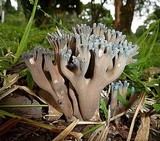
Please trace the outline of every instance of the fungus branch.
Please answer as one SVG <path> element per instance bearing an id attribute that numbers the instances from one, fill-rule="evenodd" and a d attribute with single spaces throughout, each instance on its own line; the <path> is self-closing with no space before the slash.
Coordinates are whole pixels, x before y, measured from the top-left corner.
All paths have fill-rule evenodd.
<path id="1" fill-rule="evenodd" d="M 44 49 L 42 48 L 38 48 L 30 52 L 26 53 L 23 54 L 22 57 L 23 58 L 31 73 L 34 80 L 37 84 L 37 85 L 51 94 L 53 94 L 54 98 L 57 99 L 57 98 L 54 94 L 53 89 L 52 91 L 52 87 L 50 83 L 45 75 L 43 70 L 42 69 L 43 56 L 42 54 L 44 53 Z"/>
<path id="2" fill-rule="evenodd" d="M 49 51 L 42 48 L 37 48 L 32 52 L 23 54 L 22 58 L 23 57 L 25 62 L 29 68 L 31 73 L 34 80 L 37 84 L 40 87 L 50 93 L 55 101 L 56 105 L 58 105 L 61 109 L 62 111 L 65 115 L 68 121 L 72 121 L 74 117 L 73 116 L 73 112 L 72 105 L 69 99 L 67 91 L 68 91 L 66 86 L 64 78 L 63 78 L 58 70 L 58 69 L 57 65 L 53 65 L 52 60 L 52 56 L 53 56 L 52 52 Z M 46 71 L 48 71 L 48 72 L 51 77 L 51 82 L 49 78 L 47 78 L 44 72 L 42 65 L 42 60 L 44 63 Z M 31 53 L 32 55 L 32 56 L 30 55 Z"/>
<path id="3" fill-rule="evenodd" d="M 131 108 L 136 100 L 137 96 L 137 94 L 135 94 L 135 92 L 134 87 L 131 87 L 131 92 L 129 98 L 129 100 L 126 99 L 128 99 L 127 96 L 127 90 L 129 85 L 130 84 L 126 81 L 125 80 L 123 84 L 121 81 L 119 81 L 115 83 L 111 83 L 110 88 L 111 86 L 111 90 L 110 94 L 111 96 L 110 107 L 112 116 L 114 116 L 122 112 L 128 110 L 126 109 Z M 118 100 L 118 95 L 120 95 L 119 98 Z"/>

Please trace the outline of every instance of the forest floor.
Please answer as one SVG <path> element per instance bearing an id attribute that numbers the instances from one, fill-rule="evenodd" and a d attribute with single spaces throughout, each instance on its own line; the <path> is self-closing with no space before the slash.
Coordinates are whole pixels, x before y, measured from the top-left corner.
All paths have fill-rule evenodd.
<path id="1" fill-rule="evenodd" d="M 63 116 L 56 120 L 51 122 L 44 119 L 44 115 L 48 114 L 47 113 L 48 108 L 46 107 L 6 107 L 3 105 L 25 105 L 29 104 L 38 105 L 38 100 L 34 99 L 26 94 L 22 94 L 23 90 L 17 90 L 12 93 L 4 98 L 0 103 L 1 107 L 0 109 L 6 111 L 10 113 L 14 113 L 14 115 L 19 115 L 18 118 L 14 118 L 10 116 L 2 116 L 0 119 L 0 141 L 52 141 L 57 136 L 71 124 L 66 122 L 64 117 Z M 127 138 L 133 117 L 134 113 L 132 113 L 130 117 L 127 117 L 127 115 L 124 115 L 117 120 L 110 122 L 107 138 L 107 141 L 123 141 L 127 140 Z M 74 138 L 78 138 L 83 141 L 87 141 L 90 136 L 91 136 L 93 132 L 87 133 L 89 134 L 83 134 L 85 133 L 90 129 L 95 128 L 96 124 L 89 125 L 85 125 L 81 124 L 83 125 L 76 125 L 72 131 L 68 133 L 64 140 L 68 141 L 77 140 L 78 140 Z M 145 119 L 145 123 L 146 128 L 147 131 L 147 125 L 149 122 L 149 127 L 148 140 L 151 141 L 158 141 L 160 138 L 160 118 L 159 118 L 154 115 L 150 117 L 148 121 L 146 117 Z M 136 118 L 134 125 L 132 136 L 131 140 L 135 140 L 136 134 L 138 134 L 138 130 L 140 129 L 140 124 L 144 122 L 140 118 L 140 113 Z M 46 125 L 53 126 L 54 130 L 50 128 L 37 124 L 41 123 Z M 144 133 L 146 135 L 141 135 L 142 139 L 143 138 L 147 136 L 145 131 L 140 131 L 139 135 L 140 134 Z M 36 122 L 36 123 L 32 123 L 32 122 L 25 120 L 27 119 L 31 119 L 31 120 Z M 19 118 L 19 116 L 21 117 L 23 118 Z M 145 127 L 141 127 L 141 128 L 145 128 Z"/>

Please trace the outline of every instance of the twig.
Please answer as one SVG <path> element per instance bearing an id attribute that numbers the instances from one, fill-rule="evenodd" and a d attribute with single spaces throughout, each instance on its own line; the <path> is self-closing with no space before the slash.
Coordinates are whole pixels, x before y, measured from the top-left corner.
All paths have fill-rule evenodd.
<path id="1" fill-rule="evenodd" d="M 145 92 L 143 92 L 141 98 L 141 99 L 138 106 L 137 107 L 134 115 L 132 120 L 129 132 L 127 139 L 127 141 L 130 141 L 131 139 L 132 134 L 135 122 L 136 118 L 143 103 L 145 99 Z"/>

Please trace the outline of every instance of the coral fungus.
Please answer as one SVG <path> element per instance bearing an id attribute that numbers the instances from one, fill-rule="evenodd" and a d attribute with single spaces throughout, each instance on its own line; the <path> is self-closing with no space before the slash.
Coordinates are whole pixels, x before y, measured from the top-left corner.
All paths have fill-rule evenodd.
<path id="1" fill-rule="evenodd" d="M 43 48 L 37 48 L 30 52 L 23 54 L 23 58 L 31 73 L 35 82 L 36 82 L 38 86 L 47 91 L 51 96 L 53 100 L 49 100 L 49 103 L 57 110 L 63 113 L 68 121 L 71 121 L 76 118 L 83 120 L 97 121 L 100 119 L 99 112 L 99 106 L 100 94 L 103 89 L 109 84 L 118 78 L 122 73 L 126 65 L 137 61 L 131 57 L 135 56 L 138 52 L 138 46 L 131 43 L 126 40 L 124 35 L 121 32 L 109 29 L 102 24 L 93 24 L 92 28 L 86 25 L 82 24 L 73 29 L 74 33 L 66 33 L 63 31 L 57 30 L 57 32 L 52 34 L 48 34 L 48 39 L 54 51 L 50 51 Z"/>

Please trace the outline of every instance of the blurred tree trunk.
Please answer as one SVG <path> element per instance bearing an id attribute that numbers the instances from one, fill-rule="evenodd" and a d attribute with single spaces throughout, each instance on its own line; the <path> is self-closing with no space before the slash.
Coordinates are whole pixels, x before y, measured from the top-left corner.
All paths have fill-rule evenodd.
<path id="1" fill-rule="evenodd" d="M 22 12 L 24 12 L 21 2 L 21 0 L 16 0 L 18 5 L 17 10 L 19 13 Z"/>
<path id="2" fill-rule="evenodd" d="M 117 30 L 125 32 L 127 34 L 131 34 L 131 25 L 133 20 L 134 12 L 135 8 L 136 0 L 127 0 L 125 5 L 124 3 L 123 5 L 123 0 L 115 0 L 115 15 L 114 28 Z"/>

